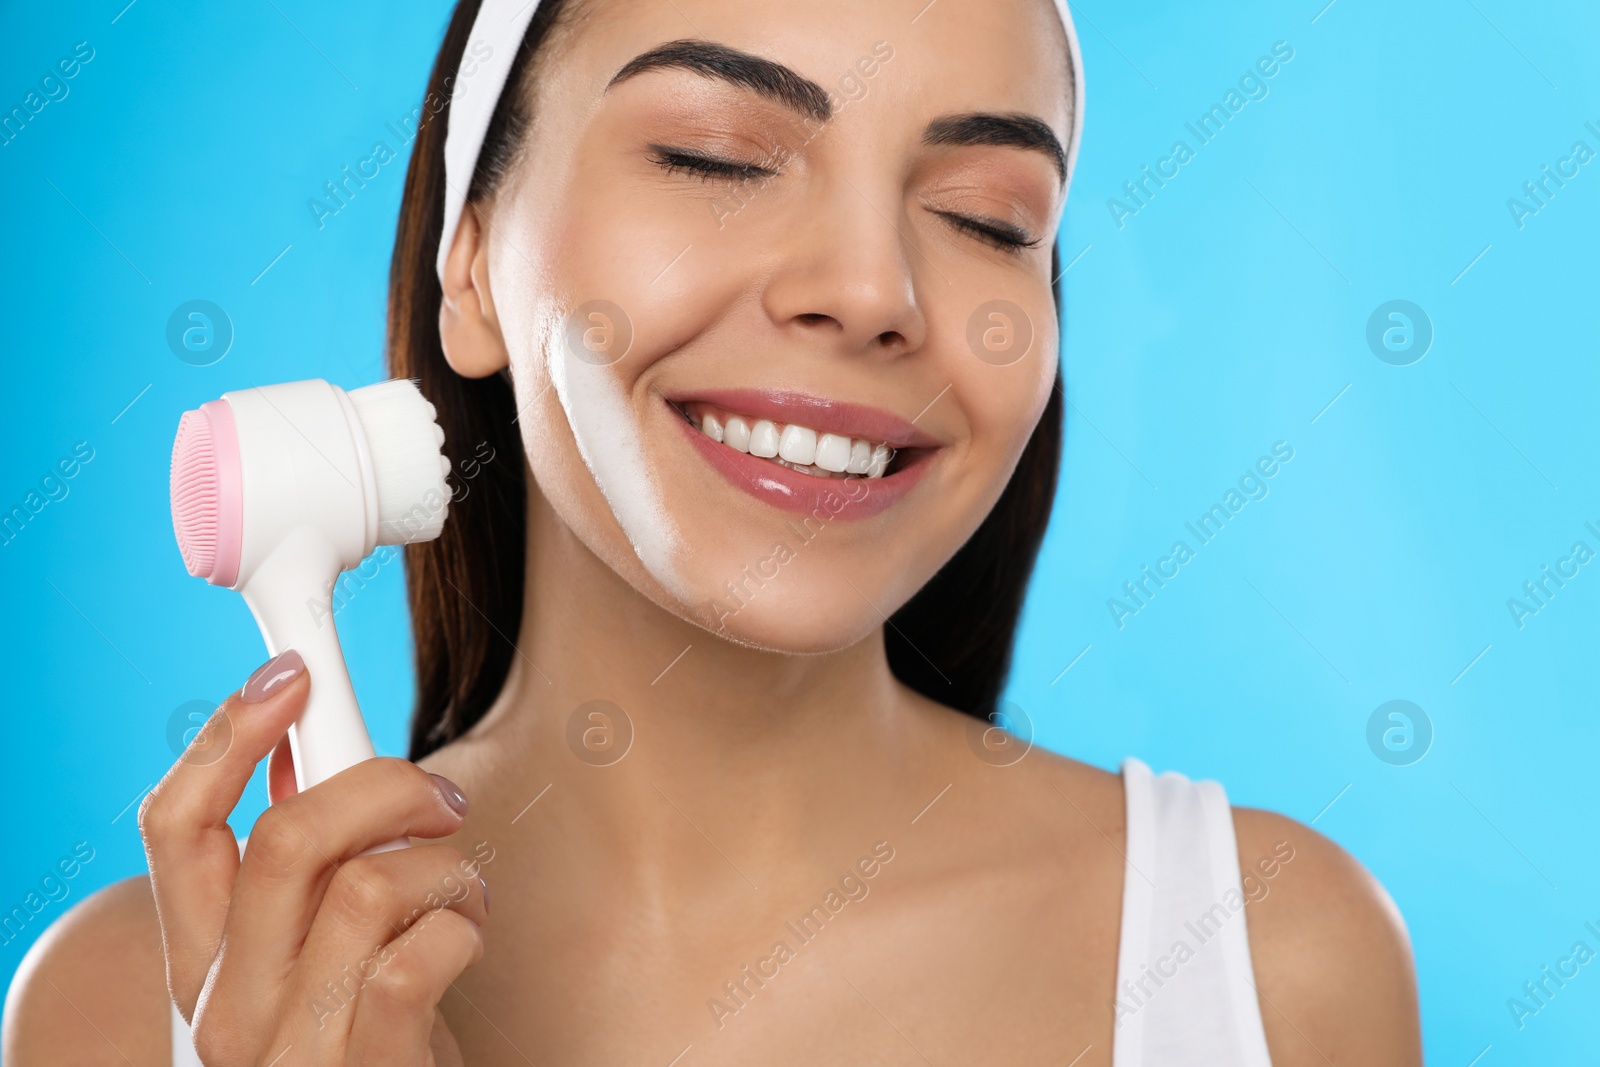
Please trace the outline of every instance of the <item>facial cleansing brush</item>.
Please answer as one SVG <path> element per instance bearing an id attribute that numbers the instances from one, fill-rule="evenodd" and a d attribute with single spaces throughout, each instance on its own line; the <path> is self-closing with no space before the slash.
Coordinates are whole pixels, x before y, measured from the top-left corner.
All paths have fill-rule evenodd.
<path id="1" fill-rule="evenodd" d="M 375 753 L 355 698 L 334 625 L 329 597 L 342 571 L 356 566 L 380 544 L 398 545 L 437 538 L 447 514 L 449 461 L 441 452 L 445 436 L 434 420 L 436 411 L 410 380 L 399 378 L 348 392 L 320 379 L 232 391 L 181 416 L 172 455 L 171 502 L 175 533 L 188 573 L 242 593 L 273 656 L 293 647 L 311 672 L 311 691 L 304 712 L 289 731 L 298 787 L 304 790 Z"/>

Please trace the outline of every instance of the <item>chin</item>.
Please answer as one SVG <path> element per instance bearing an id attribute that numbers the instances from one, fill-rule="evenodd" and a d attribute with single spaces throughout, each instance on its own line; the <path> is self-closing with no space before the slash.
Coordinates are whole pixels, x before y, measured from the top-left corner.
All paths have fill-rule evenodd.
<path id="1" fill-rule="evenodd" d="M 720 638 L 745 647 L 786 654 L 815 655 L 835 652 L 851 647 L 872 634 L 884 620 L 859 594 L 841 581 L 838 588 L 815 589 L 781 577 L 762 585 L 743 583 L 745 591 L 733 598 L 726 591 L 699 604 L 686 606 L 683 616 Z"/>
<path id="2" fill-rule="evenodd" d="M 865 626 L 846 632 L 838 628 L 815 625 L 797 625 L 793 618 L 752 618 L 731 622 L 721 631 L 711 631 L 714 635 L 735 645 L 764 652 L 792 655 L 823 655 L 844 650 L 870 636 L 875 627 Z"/>

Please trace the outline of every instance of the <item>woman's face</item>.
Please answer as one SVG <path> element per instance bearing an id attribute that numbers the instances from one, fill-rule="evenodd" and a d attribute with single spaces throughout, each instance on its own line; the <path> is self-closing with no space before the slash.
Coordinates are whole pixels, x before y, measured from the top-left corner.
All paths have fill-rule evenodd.
<path id="1" fill-rule="evenodd" d="M 523 153 L 491 204 L 481 240 L 488 296 L 515 382 L 521 432 L 535 480 L 558 516 L 594 554 L 661 606 L 743 643 L 793 652 L 837 650 L 865 637 L 924 585 L 978 527 L 1008 481 L 1054 384 L 1057 336 L 1050 272 L 1073 111 L 1066 39 L 1049 0 L 761 3 L 744 0 L 610 0 L 595 4 L 540 70 Z"/>

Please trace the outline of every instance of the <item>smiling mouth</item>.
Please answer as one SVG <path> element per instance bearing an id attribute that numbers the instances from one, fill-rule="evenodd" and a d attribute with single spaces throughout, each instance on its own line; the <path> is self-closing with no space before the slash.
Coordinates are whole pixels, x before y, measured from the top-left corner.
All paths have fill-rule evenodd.
<path id="1" fill-rule="evenodd" d="M 699 401 L 671 405 L 700 434 L 731 449 L 814 478 L 843 480 L 848 479 L 876 480 L 903 467 L 921 448 L 895 448 L 886 442 L 826 432 L 795 422 L 785 423 L 742 413 Z"/>

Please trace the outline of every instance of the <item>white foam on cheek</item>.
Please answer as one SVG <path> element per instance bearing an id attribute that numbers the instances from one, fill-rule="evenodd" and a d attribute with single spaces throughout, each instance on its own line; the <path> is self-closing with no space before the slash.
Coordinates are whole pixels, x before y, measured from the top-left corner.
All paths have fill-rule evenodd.
<path id="1" fill-rule="evenodd" d="M 583 459 L 642 565 L 667 591 L 687 603 L 690 599 L 688 586 L 678 568 L 682 540 L 665 507 L 660 488 L 646 465 L 641 429 L 624 390 L 611 368 L 588 364 L 571 351 L 559 327 L 548 335 L 549 373 Z"/>

